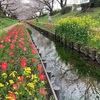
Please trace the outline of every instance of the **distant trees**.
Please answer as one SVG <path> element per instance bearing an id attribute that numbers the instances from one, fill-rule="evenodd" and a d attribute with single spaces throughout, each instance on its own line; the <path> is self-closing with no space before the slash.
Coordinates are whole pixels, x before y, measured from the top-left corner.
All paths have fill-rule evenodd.
<path id="1" fill-rule="evenodd" d="M 44 7 L 42 3 L 36 2 L 35 1 L 37 1 L 39 0 L 34 0 L 34 1 L 34 3 L 33 0 L 31 0 L 30 1 L 30 3 L 22 3 L 22 0 L 0 0 L 0 9 L 1 9 L 4 14 L 5 12 L 5 15 L 10 16 L 16 16 L 19 20 L 22 19 L 26 19 L 31 17 L 36 16 L 36 12 L 41 12 Z"/>
<path id="2" fill-rule="evenodd" d="M 54 0 L 37 0 L 38 3 L 42 3 L 43 4 L 45 9 L 49 11 L 51 13 L 53 10 L 54 4 Z"/>

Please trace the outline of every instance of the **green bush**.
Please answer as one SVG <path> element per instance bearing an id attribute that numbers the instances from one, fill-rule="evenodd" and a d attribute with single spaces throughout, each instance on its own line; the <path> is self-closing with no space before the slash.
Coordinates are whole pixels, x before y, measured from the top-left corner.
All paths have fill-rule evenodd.
<path id="1" fill-rule="evenodd" d="M 67 7 L 63 7 L 60 11 L 61 14 L 65 14 L 70 12 L 71 11 L 71 7 L 69 6 Z"/>
<path id="2" fill-rule="evenodd" d="M 81 4 L 82 10 L 82 11 L 86 11 L 86 9 L 90 7 L 90 8 L 93 7 L 91 8 L 96 7 L 100 7 L 100 0 L 90 0 L 90 2 L 89 3 Z"/>
<path id="3" fill-rule="evenodd" d="M 53 11 L 52 11 L 50 15 L 52 16 L 60 12 L 58 11 L 60 10 L 55 10 Z"/>
<path id="4" fill-rule="evenodd" d="M 98 26 L 99 22 L 92 19 L 91 16 L 87 16 L 79 17 L 70 16 L 66 18 L 64 18 L 58 21 L 58 25 L 56 26 L 55 33 L 64 39 L 70 40 L 76 42 L 83 44 L 87 44 L 88 42 L 89 36 L 88 38 L 89 30 L 90 29 L 93 27 L 93 28 L 97 26 Z"/>
<path id="5" fill-rule="evenodd" d="M 88 7 L 89 9 L 89 3 L 84 3 L 86 4 L 81 4 L 82 10 L 84 13 L 87 9 Z"/>
<path id="6" fill-rule="evenodd" d="M 100 0 L 90 0 L 90 2 L 94 3 L 94 7 L 100 7 Z"/>

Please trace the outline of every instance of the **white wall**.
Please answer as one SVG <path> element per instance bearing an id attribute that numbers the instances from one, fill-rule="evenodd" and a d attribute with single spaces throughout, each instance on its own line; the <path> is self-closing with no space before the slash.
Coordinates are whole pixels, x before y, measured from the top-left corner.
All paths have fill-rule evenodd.
<path id="1" fill-rule="evenodd" d="M 67 4 L 78 4 L 87 3 L 91 0 L 67 0 Z"/>

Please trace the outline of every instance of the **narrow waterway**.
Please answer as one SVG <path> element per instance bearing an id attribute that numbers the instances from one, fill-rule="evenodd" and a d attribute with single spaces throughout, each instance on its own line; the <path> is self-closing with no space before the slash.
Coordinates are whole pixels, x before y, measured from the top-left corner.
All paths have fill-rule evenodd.
<path id="1" fill-rule="evenodd" d="M 42 58 L 46 60 L 47 64 L 47 70 L 50 70 L 52 73 L 51 81 L 54 87 L 56 85 L 60 87 L 60 91 L 59 100 L 100 100 L 100 82 L 99 84 L 100 78 L 100 64 L 99 66 L 96 62 L 92 62 L 89 58 L 87 58 L 83 55 L 78 53 L 75 51 L 68 48 L 66 48 L 59 44 L 55 43 L 49 39 L 42 35 L 37 31 L 30 26 L 28 26 L 32 31 L 32 37 L 36 44 L 39 49 L 39 51 L 42 55 Z"/>

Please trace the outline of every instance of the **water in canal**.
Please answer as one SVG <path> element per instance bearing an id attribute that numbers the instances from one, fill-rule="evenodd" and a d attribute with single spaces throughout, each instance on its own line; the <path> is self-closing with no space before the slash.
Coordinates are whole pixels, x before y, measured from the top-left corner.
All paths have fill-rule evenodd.
<path id="1" fill-rule="evenodd" d="M 32 32 L 32 37 L 40 51 L 41 54 L 42 52 L 42 58 L 46 58 L 45 59 L 47 63 L 47 70 L 51 70 L 52 74 L 51 81 L 54 87 L 56 85 L 60 87 L 60 91 L 59 100 L 100 100 L 100 64 L 99 66 L 96 62 L 92 62 L 89 58 L 87 58 L 83 55 L 75 51 L 68 48 L 63 47 L 62 45 L 55 43 L 49 39 L 42 35 L 37 31 L 31 27 L 29 26 L 27 26 L 31 28 Z"/>

